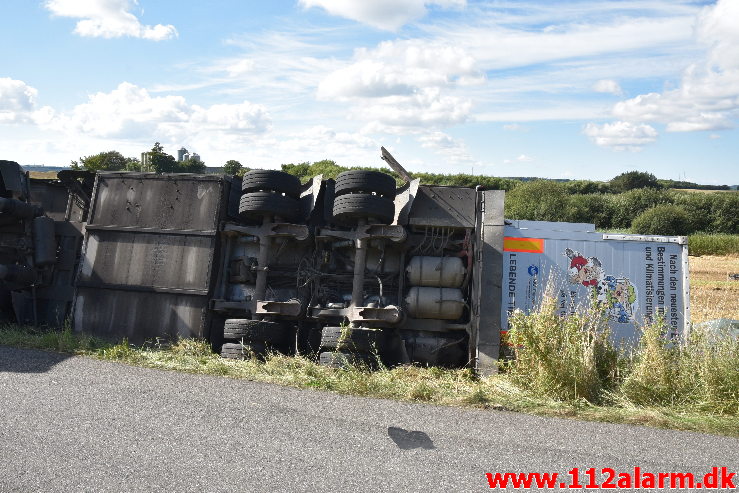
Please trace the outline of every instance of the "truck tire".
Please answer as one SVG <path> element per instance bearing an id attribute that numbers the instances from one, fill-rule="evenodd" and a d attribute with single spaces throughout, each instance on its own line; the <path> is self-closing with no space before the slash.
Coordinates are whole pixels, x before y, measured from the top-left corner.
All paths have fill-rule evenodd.
<path id="1" fill-rule="evenodd" d="M 364 353 L 356 353 L 345 351 L 337 351 L 333 352 L 321 352 L 319 358 L 319 365 L 331 368 L 344 369 L 352 367 L 363 369 L 371 369 L 377 367 L 377 360 L 374 356 Z"/>
<path id="2" fill-rule="evenodd" d="M 264 356 L 266 353 L 266 346 L 262 343 L 256 342 L 246 343 L 247 344 L 235 343 L 223 343 L 221 350 L 221 356 L 224 358 L 231 359 L 244 360 L 256 357 Z"/>
<path id="3" fill-rule="evenodd" d="M 280 345 L 288 343 L 289 330 L 282 324 L 277 322 L 243 319 L 228 319 L 225 321 L 224 334 L 224 339 L 229 340 L 236 340 L 257 341 L 275 345 Z"/>
<path id="4" fill-rule="evenodd" d="M 250 170 L 243 175 L 242 180 L 242 193 L 248 193 L 260 191 L 270 191 L 284 194 L 290 197 L 299 198 L 301 185 L 300 180 L 296 177 L 285 172 L 276 170 Z"/>
<path id="5" fill-rule="evenodd" d="M 362 352 L 372 353 L 379 351 L 379 339 L 380 331 L 373 329 L 330 327 L 324 327 L 322 331 L 321 344 L 321 348 L 332 349 L 338 349 L 343 351 Z"/>
<path id="6" fill-rule="evenodd" d="M 392 223 L 395 213 L 394 203 L 392 200 L 375 195 L 361 194 L 349 194 L 336 197 L 334 201 L 333 210 L 333 217 L 336 222 L 341 224 L 350 225 L 356 223 L 357 219 L 366 219 L 370 222 L 374 222 L 380 224 L 388 224 Z"/>
<path id="7" fill-rule="evenodd" d="M 396 192 L 396 183 L 393 177 L 385 173 L 375 171 L 355 170 L 351 170 L 340 173 L 335 180 L 335 195 L 339 196 L 352 193 L 357 193 L 361 192 L 369 194 L 375 194 L 393 200 Z"/>
<path id="8" fill-rule="evenodd" d="M 298 200 L 289 196 L 284 196 L 277 193 L 258 191 L 245 194 L 240 198 L 239 209 L 239 214 L 244 218 L 259 218 L 268 215 L 279 216 L 289 221 L 296 219 L 299 215 L 300 208 Z"/>

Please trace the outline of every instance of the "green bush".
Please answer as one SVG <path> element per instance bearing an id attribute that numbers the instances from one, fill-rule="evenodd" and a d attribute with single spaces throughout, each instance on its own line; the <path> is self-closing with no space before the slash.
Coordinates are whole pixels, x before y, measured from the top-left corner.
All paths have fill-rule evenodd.
<path id="1" fill-rule="evenodd" d="M 701 193 L 672 191 L 673 203 L 680 206 L 688 213 L 691 223 L 692 230 L 710 233 L 718 233 L 735 234 L 739 233 L 739 193 L 734 192 L 718 193 Z"/>
<path id="2" fill-rule="evenodd" d="M 711 221 L 708 232 L 734 234 L 739 234 L 739 192 L 729 192 L 727 193 L 717 193 L 709 194 L 713 199 L 711 210 Z"/>
<path id="3" fill-rule="evenodd" d="M 472 188 L 479 185 L 489 190 L 511 190 L 520 183 L 516 180 L 482 175 L 458 174 L 413 173 L 411 173 L 414 177 L 420 179 L 422 184 L 431 185 L 439 185 L 468 187 Z"/>
<path id="4" fill-rule="evenodd" d="M 569 204 L 566 211 L 566 215 L 563 220 L 571 222 L 590 223 L 594 223 L 598 229 L 607 229 L 613 227 L 614 205 L 614 201 L 611 195 L 595 194 L 576 194 L 569 197 Z"/>
<path id="5" fill-rule="evenodd" d="M 668 191 L 646 188 L 633 190 L 617 195 L 613 196 L 613 205 L 614 215 L 612 219 L 612 227 L 617 228 L 630 228 L 632 223 L 633 219 L 645 211 L 658 205 L 672 203 L 672 196 Z"/>
<path id="6" fill-rule="evenodd" d="M 653 174 L 645 172 L 633 171 L 623 173 L 611 179 L 609 183 L 612 190 L 617 193 L 637 189 L 647 188 L 660 189 L 662 186 Z"/>
<path id="7" fill-rule="evenodd" d="M 681 207 L 664 203 L 663 205 L 658 205 L 640 214 L 633 220 L 631 229 L 633 233 L 652 235 L 687 235 L 691 233 L 691 224 L 689 216 Z"/>
<path id="8" fill-rule="evenodd" d="M 505 214 L 507 218 L 544 221 L 565 221 L 569 202 L 569 197 L 563 184 L 557 182 L 544 180 L 535 180 L 517 185 L 513 190 L 506 194 L 505 205 Z"/>
<path id="9" fill-rule="evenodd" d="M 571 194 L 598 194 L 611 193 L 612 191 L 610 184 L 606 182 L 601 182 L 586 180 L 572 180 L 574 181 L 564 182 L 567 192 Z"/>

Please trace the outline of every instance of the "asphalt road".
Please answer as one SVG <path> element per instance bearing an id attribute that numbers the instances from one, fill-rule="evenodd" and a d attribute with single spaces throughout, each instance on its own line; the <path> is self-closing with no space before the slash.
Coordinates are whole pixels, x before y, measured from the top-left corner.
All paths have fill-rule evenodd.
<path id="1" fill-rule="evenodd" d="M 144 369 L 79 357 L 68 358 L 54 353 L 0 347 L 0 492 L 265 491 L 489 491 L 485 472 L 558 472 L 564 475 L 573 468 L 606 467 L 632 472 L 635 465 L 652 472 L 708 472 L 712 466 L 725 466 L 739 472 L 739 440 L 735 439 L 630 426 L 590 423 L 535 417 L 509 412 L 467 410 L 344 396 L 229 379 Z"/>

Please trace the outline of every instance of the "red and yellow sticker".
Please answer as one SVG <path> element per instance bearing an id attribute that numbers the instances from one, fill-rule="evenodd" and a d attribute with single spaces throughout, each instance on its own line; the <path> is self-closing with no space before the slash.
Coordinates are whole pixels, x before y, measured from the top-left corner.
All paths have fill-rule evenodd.
<path id="1" fill-rule="evenodd" d="M 504 237 L 504 251 L 531 253 L 544 253 L 544 239 L 536 238 L 505 237 Z"/>

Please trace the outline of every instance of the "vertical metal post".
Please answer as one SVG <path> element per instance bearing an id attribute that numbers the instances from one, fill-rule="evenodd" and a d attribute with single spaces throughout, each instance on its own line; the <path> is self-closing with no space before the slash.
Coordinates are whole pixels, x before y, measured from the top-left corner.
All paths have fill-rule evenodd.
<path id="1" fill-rule="evenodd" d="M 504 219 L 503 215 L 504 191 L 481 191 L 482 206 L 479 215 L 477 244 L 475 250 L 475 269 L 476 273 L 473 290 L 475 318 L 476 346 L 476 369 L 481 375 L 486 376 L 497 372 L 497 363 L 500 353 L 500 343 L 502 288 Z"/>
<path id="2" fill-rule="evenodd" d="M 354 271 L 352 290 L 351 306 L 362 306 L 364 298 L 364 282 L 368 243 L 368 239 L 356 239 Z M 365 224 L 365 220 L 360 220 L 358 226 L 361 226 Z"/>
<path id="3" fill-rule="evenodd" d="M 259 235 L 259 249 L 257 271 L 255 283 L 254 300 L 254 306 L 256 309 L 256 301 L 264 300 L 266 292 L 267 275 L 268 269 L 267 265 L 272 241 L 272 237 Z M 264 223 L 265 225 L 272 222 L 272 217 L 265 217 Z"/>

